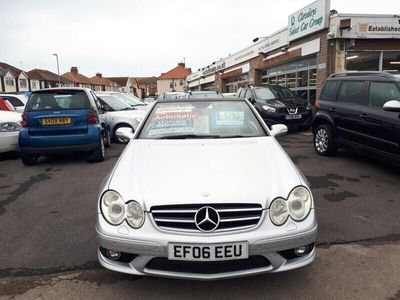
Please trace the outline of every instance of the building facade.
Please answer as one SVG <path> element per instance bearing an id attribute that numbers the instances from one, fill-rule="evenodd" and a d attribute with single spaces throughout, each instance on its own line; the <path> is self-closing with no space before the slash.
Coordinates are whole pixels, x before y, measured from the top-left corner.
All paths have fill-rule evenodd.
<path id="1" fill-rule="evenodd" d="M 255 39 L 254 44 L 225 58 L 218 60 L 190 75 L 186 79 L 190 90 L 216 90 L 222 92 L 236 92 L 240 86 L 245 85 L 279 84 L 288 87 L 313 104 L 318 96 L 324 81 L 331 73 L 351 71 L 388 70 L 400 70 L 400 17 L 395 15 L 371 15 L 341 14 L 330 10 L 330 0 L 318 0 L 288 16 L 288 26 L 266 37 Z"/>
<path id="2" fill-rule="evenodd" d="M 63 77 L 66 79 L 71 82 L 74 87 L 88 88 L 90 89 L 92 88 L 92 84 L 89 78 L 79 73 L 77 67 L 71 67 L 71 68 L 70 72 L 69 72 L 62 74 L 62 78 Z"/>
<path id="3" fill-rule="evenodd" d="M 11 74 L 14 78 L 14 82 L 12 83 L 10 74 L 7 78 L 6 77 L 7 82 L 6 86 L 8 90 L 13 90 L 13 92 L 26 92 L 30 91 L 29 82 L 29 78 L 27 74 L 22 70 L 6 63 L 2 62 L 0 62 L 0 68 L 8 70 L 12 71 L 11 72 Z"/>
<path id="4" fill-rule="evenodd" d="M 0 76 L 1 86 L 0 84 L 1 89 L 0 92 L 7 93 L 13 93 L 17 92 L 17 89 L 16 76 L 11 70 L 5 69 L 0 68 Z"/>
<path id="5" fill-rule="evenodd" d="M 30 79 L 30 85 L 31 91 L 37 90 L 38 89 L 51 88 L 58 87 L 59 85 L 58 81 L 60 78 L 60 83 L 62 87 L 73 87 L 74 83 L 61 75 L 58 79 L 58 75 L 50 71 L 41 69 L 33 69 L 27 72 L 27 73 Z"/>
<path id="6" fill-rule="evenodd" d="M 172 69 L 165 73 L 162 73 L 157 79 L 157 90 L 158 94 L 169 92 L 183 92 L 187 90 L 186 81 L 186 77 L 192 73 L 190 68 L 186 68 L 185 63 L 178 63 L 178 66 Z"/>

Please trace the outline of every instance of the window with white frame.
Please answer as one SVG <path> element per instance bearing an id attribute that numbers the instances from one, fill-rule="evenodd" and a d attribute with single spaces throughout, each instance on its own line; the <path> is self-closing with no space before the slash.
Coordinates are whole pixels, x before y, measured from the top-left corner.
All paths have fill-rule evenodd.
<path id="1" fill-rule="evenodd" d="M 19 79 L 19 86 L 22 88 L 26 88 L 28 87 L 27 83 L 27 79 Z"/>
<path id="2" fill-rule="evenodd" d="M 6 76 L 5 79 L 5 85 L 10 86 L 14 86 L 14 79 L 15 78 Z"/>

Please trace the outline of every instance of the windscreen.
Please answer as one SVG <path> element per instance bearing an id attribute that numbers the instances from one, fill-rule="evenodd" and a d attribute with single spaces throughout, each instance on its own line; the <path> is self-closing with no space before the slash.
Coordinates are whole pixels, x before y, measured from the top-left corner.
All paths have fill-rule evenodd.
<path id="1" fill-rule="evenodd" d="M 278 86 L 272 86 L 270 87 L 272 91 L 276 96 L 276 98 L 281 99 L 291 98 L 295 98 L 297 96 L 291 90 L 286 87 Z"/>
<path id="2" fill-rule="evenodd" d="M 90 104 L 88 98 L 85 92 L 81 91 L 50 91 L 37 93 L 33 93 L 30 98 L 27 105 L 27 110 L 30 111 L 60 110 L 69 110 L 90 109 Z"/>
<path id="3" fill-rule="evenodd" d="M 127 95 L 119 94 L 115 94 L 116 97 L 121 100 L 125 102 L 130 105 L 134 106 L 138 106 L 143 105 L 145 104 L 138 99 L 140 98 L 132 97 Z"/>
<path id="4" fill-rule="evenodd" d="M 112 95 L 101 95 L 99 98 L 105 102 L 112 110 L 117 111 L 123 110 L 127 110 L 131 109 L 131 106 L 114 96 Z"/>
<path id="5" fill-rule="evenodd" d="M 199 101 L 175 102 L 168 103 L 162 102 L 156 104 L 146 122 L 139 136 L 139 139 L 172 139 L 191 138 L 195 139 L 200 138 L 222 138 L 245 137 L 258 137 L 267 135 L 260 123 L 246 102 L 242 101 L 210 101 L 203 100 Z"/>

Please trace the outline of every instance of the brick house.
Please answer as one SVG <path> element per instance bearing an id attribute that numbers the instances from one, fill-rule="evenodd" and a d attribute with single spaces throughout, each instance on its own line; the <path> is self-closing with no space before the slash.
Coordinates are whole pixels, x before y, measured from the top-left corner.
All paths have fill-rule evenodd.
<path id="1" fill-rule="evenodd" d="M 158 94 L 169 92 L 184 92 L 186 89 L 186 80 L 185 82 L 186 77 L 192 73 L 190 68 L 186 68 L 185 63 L 178 63 L 178 66 L 172 69 L 165 73 L 162 73 L 157 79 L 157 90 Z"/>
<path id="2" fill-rule="evenodd" d="M 30 80 L 31 91 L 38 89 L 40 89 L 58 87 L 58 75 L 50 71 L 41 69 L 33 69 L 27 72 Z M 60 76 L 60 80 L 61 86 L 66 87 L 73 87 L 74 83 L 66 78 L 62 76 Z"/>
<path id="3" fill-rule="evenodd" d="M 92 84 L 89 78 L 79 73 L 77 67 L 71 67 L 71 71 L 66 73 L 62 74 L 62 78 L 63 77 L 72 82 L 74 87 L 89 88 L 91 89 L 92 88 Z"/>
<path id="4" fill-rule="evenodd" d="M 120 86 L 117 83 L 106 78 L 103 78 L 101 73 L 96 73 L 96 75 L 90 78 L 90 80 L 92 84 L 92 89 L 95 91 L 119 91 Z"/>

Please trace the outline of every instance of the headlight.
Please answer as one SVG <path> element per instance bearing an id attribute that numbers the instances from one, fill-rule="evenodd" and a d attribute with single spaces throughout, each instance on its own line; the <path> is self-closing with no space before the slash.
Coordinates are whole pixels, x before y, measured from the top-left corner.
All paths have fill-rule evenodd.
<path id="1" fill-rule="evenodd" d="M 122 198 L 119 194 L 114 191 L 108 191 L 103 194 L 101 201 L 101 210 L 103 215 L 107 221 L 114 225 L 118 225 L 122 223 L 125 217 L 125 204 Z"/>
<path id="2" fill-rule="evenodd" d="M 141 205 L 137 201 L 132 201 L 126 204 L 120 195 L 116 191 L 109 190 L 104 193 L 101 199 L 101 210 L 102 214 L 107 221 L 113 225 L 119 225 L 126 219 L 128 223 L 131 227 L 136 229 L 141 227 L 143 225 L 145 218 L 144 211 Z"/>
<path id="3" fill-rule="evenodd" d="M 312 107 L 311 103 L 308 103 L 307 106 L 307 110 L 311 110 L 312 108 Z"/>
<path id="4" fill-rule="evenodd" d="M 144 221 L 144 212 L 141 205 L 135 201 L 132 201 L 127 204 L 126 209 L 126 219 L 129 225 L 136 229 L 141 227 L 143 225 Z"/>
<path id="5" fill-rule="evenodd" d="M 0 132 L 6 132 L 21 131 L 19 130 L 23 127 L 20 124 L 12 122 L 6 122 L 4 123 L 0 123 Z"/>
<path id="6" fill-rule="evenodd" d="M 311 209 L 312 203 L 312 197 L 309 191 L 304 186 L 299 186 L 292 190 L 287 200 L 282 198 L 278 198 L 273 201 L 270 206 L 270 218 L 273 224 L 278 225 L 278 226 L 284 224 L 287 220 L 289 216 L 296 221 L 301 221 L 305 219 L 308 215 Z"/>
<path id="7" fill-rule="evenodd" d="M 275 113 L 276 111 L 276 109 L 275 108 L 268 105 L 263 105 L 262 108 L 268 112 Z"/>
<path id="8" fill-rule="evenodd" d="M 311 200 L 311 196 L 310 192 L 304 187 L 300 186 L 294 189 L 290 194 L 288 200 L 288 202 L 290 217 L 296 221 L 300 221 L 307 217 L 308 213 L 310 212 L 312 199 Z"/>
<path id="9" fill-rule="evenodd" d="M 286 222 L 287 219 L 289 215 L 287 201 L 281 198 L 277 198 L 271 203 L 270 208 L 270 216 L 271 220 L 274 224 L 279 226 Z"/>

